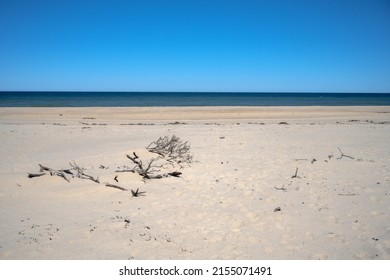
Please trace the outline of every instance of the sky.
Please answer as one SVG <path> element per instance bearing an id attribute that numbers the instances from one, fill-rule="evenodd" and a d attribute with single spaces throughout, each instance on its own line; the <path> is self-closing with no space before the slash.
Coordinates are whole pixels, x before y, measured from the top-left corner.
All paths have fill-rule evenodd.
<path id="1" fill-rule="evenodd" d="M 187 0 L 75 0 L 0 0 L 0 91 L 211 91 L 280 92 L 390 92 L 390 0 Z"/>

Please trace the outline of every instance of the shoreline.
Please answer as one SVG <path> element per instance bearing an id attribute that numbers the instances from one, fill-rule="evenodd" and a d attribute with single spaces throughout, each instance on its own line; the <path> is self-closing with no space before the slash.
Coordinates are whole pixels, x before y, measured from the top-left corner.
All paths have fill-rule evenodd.
<path id="1" fill-rule="evenodd" d="M 11 120 L 25 121 L 40 120 L 48 118 L 53 121 L 86 119 L 107 120 L 115 121 L 128 120 L 146 121 L 183 120 L 195 121 L 200 120 L 226 120 L 245 119 L 249 120 L 290 119 L 332 119 L 339 118 L 343 119 L 352 117 L 363 118 L 383 118 L 386 114 L 390 114 L 390 106 L 280 106 L 276 107 L 240 106 L 211 106 L 207 107 L 49 107 L 0 107 L 0 121 Z"/>

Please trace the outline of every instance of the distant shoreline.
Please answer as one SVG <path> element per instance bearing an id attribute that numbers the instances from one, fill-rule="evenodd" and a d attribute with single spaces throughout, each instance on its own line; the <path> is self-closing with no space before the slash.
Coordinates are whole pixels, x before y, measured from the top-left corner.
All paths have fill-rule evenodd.
<path id="1" fill-rule="evenodd" d="M 322 119 L 326 120 L 343 119 L 363 119 L 368 118 L 381 119 L 386 118 L 390 112 L 390 106 L 282 106 L 278 107 L 256 106 L 225 106 L 215 107 L 211 106 L 203 107 L 196 107 L 191 107 L 55 107 L 50 108 L 24 107 L 0 108 L 0 121 L 14 121 L 16 120 L 30 122 L 45 120 L 56 121 L 77 121 L 81 120 L 122 122 L 135 121 L 175 121 L 218 120 L 267 120 L 278 119 L 282 120 L 294 119 L 307 120 Z"/>

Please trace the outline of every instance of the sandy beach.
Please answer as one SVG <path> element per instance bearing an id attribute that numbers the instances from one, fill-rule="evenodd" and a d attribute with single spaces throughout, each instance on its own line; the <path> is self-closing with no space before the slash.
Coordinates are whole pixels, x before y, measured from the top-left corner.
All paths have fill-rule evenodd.
<path id="1" fill-rule="evenodd" d="M 225 107 L 149 108 L 0 108 L 0 259 L 250 259 L 366 259 L 390 259 L 390 107 Z M 192 163 L 164 165 L 157 173 L 181 172 L 180 177 L 170 176 L 159 179 L 145 179 L 136 172 L 115 172 L 135 166 L 126 156 L 135 153 L 145 163 L 157 156 L 146 149 L 149 144 L 164 135 L 175 135 L 191 144 Z M 86 174 L 99 179 L 99 183 L 68 174 L 66 179 L 40 171 L 39 164 L 57 170 L 70 169 L 69 162 L 78 164 Z M 46 173 L 41 177 L 27 178 L 29 173 Z M 133 196 L 131 190 L 138 190 L 142 195 Z M 124 189 L 106 187 L 107 183 Z"/>

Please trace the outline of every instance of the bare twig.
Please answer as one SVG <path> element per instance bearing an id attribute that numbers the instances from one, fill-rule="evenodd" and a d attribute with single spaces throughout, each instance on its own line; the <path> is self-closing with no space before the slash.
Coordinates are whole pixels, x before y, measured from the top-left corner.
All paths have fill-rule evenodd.
<path id="1" fill-rule="evenodd" d="M 131 157 L 131 156 L 127 154 L 126 157 L 131 160 L 135 165 L 136 163 L 136 167 L 133 170 L 138 167 L 138 169 L 143 170 L 142 162 L 134 152 L 133 155 L 134 153 L 134 157 Z"/>
<path id="2" fill-rule="evenodd" d="M 135 166 L 132 171 L 137 173 L 141 176 L 146 179 L 158 179 L 162 178 L 162 175 L 154 175 L 152 174 L 161 170 L 157 169 L 155 169 L 161 167 L 154 164 L 153 163 L 160 159 L 158 158 L 153 158 L 148 162 L 146 167 L 145 168 L 141 159 L 134 153 L 133 152 L 134 157 L 131 156 L 127 154 L 127 158 L 131 160 L 135 165 Z"/>
<path id="3" fill-rule="evenodd" d="M 40 167 L 40 172 L 47 171 L 51 172 L 49 171 L 54 170 L 48 167 L 46 167 L 40 164 L 38 164 Z"/>
<path id="4" fill-rule="evenodd" d="M 181 177 L 179 176 L 183 173 L 176 171 L 172 172 L 171 172 L 167 174 L 167 175 L 175 177 Z"/>
<path id="5" fill-rule="evenodd" d="M 106 187 L 109 187 L 118 189 L 123 191 L 127 191 L 128 190 L 124 188 L 119 186 L 107 183 L 106 182 Z"/>
<path id="6" fill-rule="evenodd" d="M 44 166 L 40 164 L 38 164 L 40 167 L 40 172 L 45 172 L 45 171 L 49 172 L 51 176 L 55 175 L 64 178 L 67 182 L 71 182 L 70 181 L 66 176 L 65 173 L 69 173 L 62 170 L 57 170 Z M 69 172 L 71 171 L 67 170 L 65 171 L 69 171 Z"/>
<path id="7" fill-rule="evenodd" d="M 336 159 L 342 159 L 340 158 L 346 157 L 351 159 L 355 159 L 351 156 L 347 155 L 345 155 L 342 151 L 338 146 L 338 150 L 339 150 L 341 155 L 339 155 L 341 156 Z"/>
<path id="8" fill-rule="evenodd" d="M 96 183 L 100 183 L 98 178 L 99 177 L 95 178 L 92 176 L 84 173 L 83 169 L 80 167 L 74 162 L 73 161 L 73 165 L 71 162 L 69 163 L 73 170 L 75 170 L 77 173 L 76 177 L 83 179 L 88 179 Z"/>
<path id="9" fill-rule="evenodd" d="M 298 168 L 296 168 L 295 174 L 290 178 L 301 178 L 297 175 L 298 171 Z"/>
<path id="10" fill-rule="evenodd" d="M 131 189 L 132 196 L 134 197 L 145 196 L 143 195 L 147 192 L 140 192 L 138 187 L 136 191 L 135 191 Z"/>
<path id="11" fill-rule="evenodd" d="M 46 175 L 46 173 L 28 173 L 28 178 L 40 177 L 41 176 Z"/>
<path id="12" fill-rule="evenodd" d="M 127 168 L 129 169 L 116 170 L 115 172 L 119 173 L 126 172 L 130 172 L 135 173 L 134 167 L 133 169 L 131 169 Z"/>

